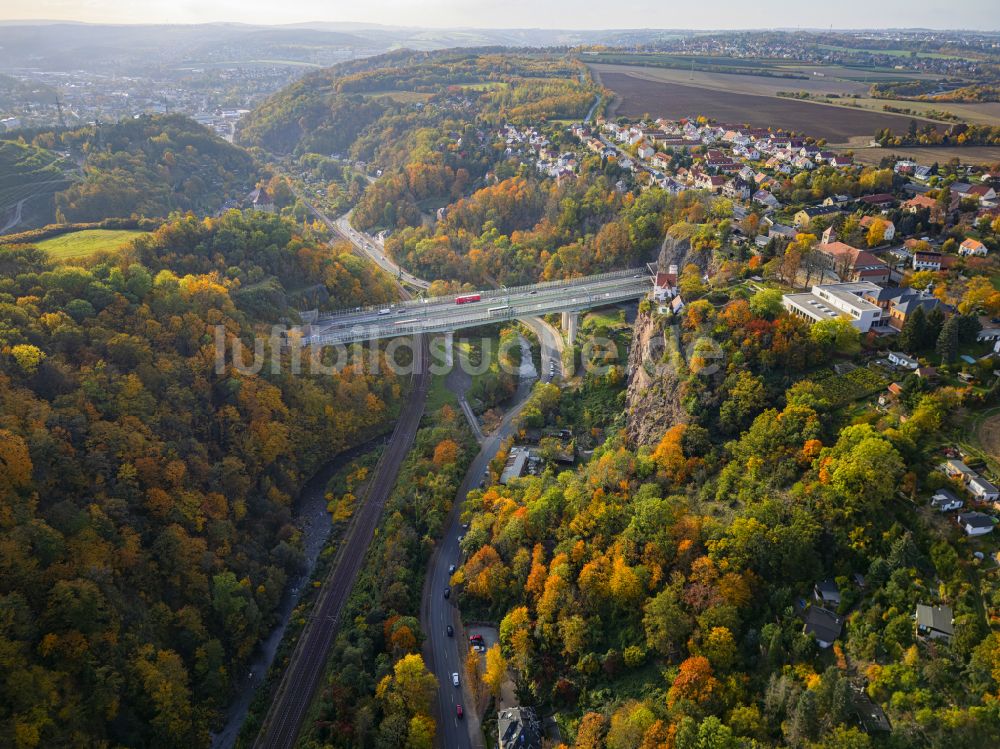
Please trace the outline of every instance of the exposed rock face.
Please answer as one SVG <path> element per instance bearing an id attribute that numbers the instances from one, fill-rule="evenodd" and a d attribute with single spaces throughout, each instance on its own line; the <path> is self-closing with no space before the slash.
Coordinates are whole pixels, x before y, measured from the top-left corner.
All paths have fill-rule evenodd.
<path id="1" fill-rule="evenodd" d="M 664 334 L 662 325 L 654 321 L 652 313 L 640 312 L 636 319 L 628 364 L 629 380 L 626 399 L 627 418 L 626 431 L 629 440 L 638 446 L 656 444 L 669 427 L 687 421 L 687 415 L 681 403 L 682 384 L 671 364 L 664 362 Z"/>
<path id="2" fill-rule="evenodd" d="M 708 271 L 711 254 L 707 252 L 693 251 L 689 239 L 677 239 L 667 234 L 662 244 L 657 263 L 660 271 L 667 271 L 670 265 L 676 265 L 678 272 L 682 271 L 687 264 L 696 264 L 704 273 Z"/>
<path id="3" fill-rule="evenodd" d="M 687 421 L 688 415 L 682 405 L 682 383 L 673 367 L 664 355 L 666 346 L 662 324 L 655 322 L 653 313 L 640 312 L 636 319 L 628 364 L 629 381 L 627 393 L 627 413 L 626 434 L 636 446 L 656 444 L 669 427 Z M 690 241 L 667 236 L 664 241 L 658 259 L 658 270 L 665 271 L 672 265 L 676 265 L 679 271 L 692 262 L 705 272 L 709 256 L 705 253 L 692 251 Z"/>

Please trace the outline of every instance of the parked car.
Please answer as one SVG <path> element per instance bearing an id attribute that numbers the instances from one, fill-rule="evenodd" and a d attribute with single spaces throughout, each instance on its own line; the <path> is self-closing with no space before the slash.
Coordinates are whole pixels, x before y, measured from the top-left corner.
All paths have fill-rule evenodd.
<path id="1" fill-rule="evenodd" d="M 453 574 L 456 570 L 456 566 L 455 564 L 451 564 L 448 569 L 449 573 L 449 574 Z"/>

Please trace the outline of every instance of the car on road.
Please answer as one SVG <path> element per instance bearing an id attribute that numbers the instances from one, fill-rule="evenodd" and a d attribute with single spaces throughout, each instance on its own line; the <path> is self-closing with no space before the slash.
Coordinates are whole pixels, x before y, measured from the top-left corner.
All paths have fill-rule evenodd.
<path id="1" fill-rule="evenodd" d="M 449 574 L 453 574 L 456 570 L 456 565 L 452 563 L 449 567 Z"/>
<path id="2" fill-rule="evenodd" d="M 461 704 L 457 704 L 456 707 L 456 715 L 459 719 L 463 718 L 464 714 L 463 708 Z"/>
<path id="3" fill-rule="evenodd" d="M 452 625 L 447 625 L 446 628 L 446 633 L 448 637 L 453 637 L 454 635 L 454 629 Z"/>
<path id="4" fill-rule="evenodd" d="M 445 587 L 443 597 L 447 599 L 450 598 L 451 591 L 451 587 Z"/>
<path id="5" fill-rule="evenodd" d="M 537 290 L 533 290 L 529 292 L 529 295 L 535 295 L 537 294 Z"/>
<path id="6" fill-rule="evenodd" d="M 458 687 L 460 683 L 459 676 L 458 672 L 453 672 L 452 675 L 452 680 L 453 686 Z"/>

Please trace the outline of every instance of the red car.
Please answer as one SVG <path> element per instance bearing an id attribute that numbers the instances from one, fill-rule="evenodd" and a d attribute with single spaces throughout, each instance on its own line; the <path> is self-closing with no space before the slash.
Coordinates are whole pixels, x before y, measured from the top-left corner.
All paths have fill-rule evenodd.
<path id="1" fill-rule="evenodd" d="M 469 637 L 469 643 L 482 643 L 484 638 L 481 634 L 474 634 Z"/>
<path id="2" fill-rule="evenodd" d="M 463 718 L 464 713 L 462 707 L 459 703 L 457 706 L 456 704 L 456 712 L 457 718 Z"/>

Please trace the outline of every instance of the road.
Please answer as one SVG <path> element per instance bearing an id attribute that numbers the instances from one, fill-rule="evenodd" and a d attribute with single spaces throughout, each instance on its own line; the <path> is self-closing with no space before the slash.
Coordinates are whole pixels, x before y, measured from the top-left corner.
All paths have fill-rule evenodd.
<path id="1" fill-rule="evenodd" d="M 403 269 L 390 259 L 384 252 L 384 247 L 380 241 L 371 235 L 355 230 L 350 224 L 350 211 L 337 219 L 332 228 L 347 239 L 366 256 L 377 265 L 400 281 L 420 289 L 427 289 L 431 284 L 427 281 L 416 277 Z"/>
<path id="2" fill-rule="evenodd" d="M 565 311 L 576 311 L 634 300 L 648 293 L 653 280 L 646 269 L 632 269 L 561 281 L 554 281 L 508 289 L 492 289 L 479 292 L 480 300 L 457 304 L 454 297 L 424 298 L 396 305 L 359 309 L 323 316 L 312 324 L 309 334 L 302 338 L 303 345 L 315 344 L 332 345 L 419 333 L 441 332 Z"/>
<path id="3" fill-rule="evenodd" d="M 446 600 L 442 594 L 450 579 L 449 565 L 460 563 L 459 539 L 463 533 L 460 518 L 463 503 L 469 491 L 479 486 L 489 463 L 498 452 L 501 442 L 514 432 L 513 421 L 522 408 L 536 379 L 534 375 L 522 376 L 516 395 L 496 431 L 482 439 L 480 451 L 473 460 L 458 490 L 447 528 L 430 561 L 422 595 L 421 625 L 426 637 L 424 648 L 426 663 L 439 681 L 436 705 L 438 729 L 435 745 L 444 749 L 484 749 L 479 719 L 466 681 L 464 664 L 468 643 L 454 596 Z M 543 326 L 539 338 L 541 342 L 543 371 L 548 370 L 544 362 L 554 359 L 559 362 L 562 339 L 551 327 L 539 320 L 526 321 Z M 452 673 L 460 674 L 460 688 L 453 687 Z M 464 709 L 464 718 L 458 719 L 456 708 L 460 703 Z M 451 623 L 455 636 L 447 636 L 446 627 Z M 521 371 L 534 371 L 532 366 Z"/>

